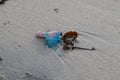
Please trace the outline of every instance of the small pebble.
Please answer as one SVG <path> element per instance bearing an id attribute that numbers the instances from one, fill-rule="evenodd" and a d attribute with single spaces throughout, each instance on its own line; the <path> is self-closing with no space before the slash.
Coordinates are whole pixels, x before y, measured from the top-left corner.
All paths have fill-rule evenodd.
<path id="1" fill-rule="evenodd" d="M 3 60 L 0 56 L 0 61 L 2 61 Z"/>
<path id="2" fill-rule="evenodd" d="M 30 73 L 25 73 L 27 77 L 31 77 L 34 76 Z"/>
<path id="3" fill-rule="evenodd" d="M 60 9 L 56 8 L 54 10 L 57 14 L 59 10 Z"/>

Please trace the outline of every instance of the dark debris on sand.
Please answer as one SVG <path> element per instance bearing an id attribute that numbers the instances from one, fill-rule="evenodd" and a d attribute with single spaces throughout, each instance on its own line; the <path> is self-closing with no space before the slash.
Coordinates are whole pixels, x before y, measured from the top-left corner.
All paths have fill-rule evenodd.
<path id="1" fill-rule="evenodd" d="M 3 4 L 5 4 L 6 1 L 9 1 L 7 0 L 0 0 L 0 5 Z"/>

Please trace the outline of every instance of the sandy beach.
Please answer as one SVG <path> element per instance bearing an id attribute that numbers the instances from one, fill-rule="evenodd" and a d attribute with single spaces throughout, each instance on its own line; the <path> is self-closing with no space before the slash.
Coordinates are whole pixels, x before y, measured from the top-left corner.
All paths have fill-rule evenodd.
<path id="1" fill-rule="evenodd" d="M 120 80 L 120 0 L 8 0 L 4 4 L 0 5 L 0 56 L 2 60 L 0 62 L 0 80 Z M 49 30 L 58 30 L 64 33 L 68 31 L 76 31 L 80 34 L 77 39 L 79 43 L 75 44 L 77 46 L 90 48 L 95 46 L 96 51 L 75 50 L 71 51 L 63 51 L 61 45 L 56 51 L 62 55 L 62 57 L 59 57 L 56 52 L 44 45 L 43 41 L 35 37 L 36 31 L 42 31 L 44 32 Z"/>

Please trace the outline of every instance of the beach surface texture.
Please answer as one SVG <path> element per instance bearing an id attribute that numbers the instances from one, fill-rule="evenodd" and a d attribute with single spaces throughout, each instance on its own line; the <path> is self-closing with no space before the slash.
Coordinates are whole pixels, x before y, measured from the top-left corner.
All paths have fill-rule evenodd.
<path id="1" fill-rule="evenodd" d="M 7 0 L 4 4 L 0 4 L 0 80 L 120 80 L 120 0 Z M 44 45 L 44 40 L 36 38 L 36 32 L 38 31 L 45 32 L 49 31 L 53 31 L 56 30 L 63 32 L 63 34 L 68 31 L 76 31 L 80 34 L 77 39 L 78 43 L 75 43 L 76 46 L 90 48 L 94 47 L 97 50 L 93 51 L 80 50 L 76 49 L 76 50 L 63 51 L 61 46 L 55 51 L 51 49 Z M 57 55 L 60 53 L 61 57 Z"/>

